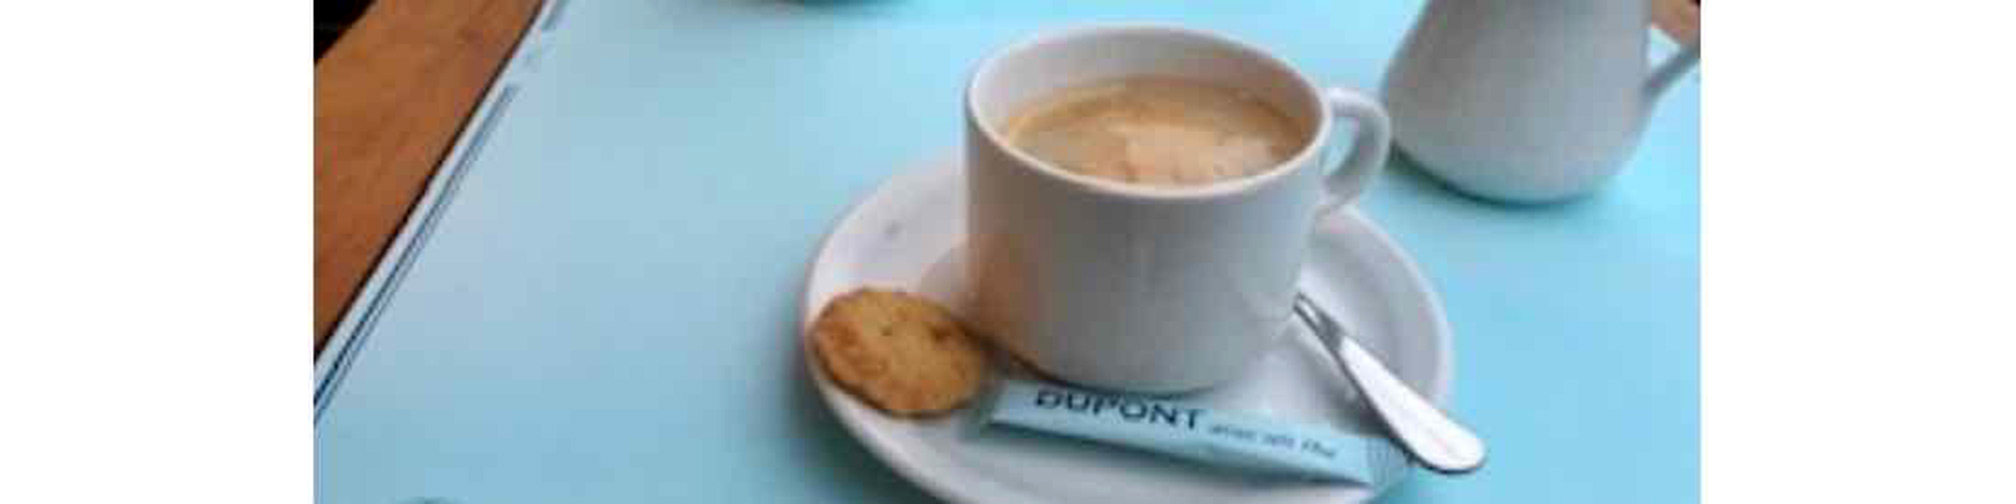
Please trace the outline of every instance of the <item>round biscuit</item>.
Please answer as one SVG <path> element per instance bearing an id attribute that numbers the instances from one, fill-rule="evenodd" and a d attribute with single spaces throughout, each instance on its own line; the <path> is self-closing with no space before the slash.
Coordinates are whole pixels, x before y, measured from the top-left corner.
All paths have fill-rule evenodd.
<path id="1" fill-rule="evenodd" d="M 874 406 L 892 414 L 919 415 L 945 412 L 957 408 L 979 392 L 989 368 L 985 349 L 965 331 L 949 312 L 927 299 L 898 291 L 864 288 L 837 297 L 824 308 L 811 329 L 812 345 L 829 377 L 845 389 Z"/>

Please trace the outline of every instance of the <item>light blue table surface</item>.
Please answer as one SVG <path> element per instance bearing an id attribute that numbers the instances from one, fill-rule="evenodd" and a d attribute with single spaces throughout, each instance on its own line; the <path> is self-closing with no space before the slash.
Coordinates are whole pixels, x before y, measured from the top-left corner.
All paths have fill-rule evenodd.
<path id="1" fill-rule="evenodd" d="M 805 263 L 840 213 L 892 173 L 961 144 L 959 97 L 967 70 L 991 49 L 1043 27 L 1090 20 L 1163 20 L 1218 30 L 1273 50 L 1322 83 L 1372 89 L 1420 5 L 1419 0 L 1325 1 L 881 1 L 802 3 L 752 1 L 552 0 L 451 156 L 430 195 L 354 309 L 317 373 L 338 370 L 318 393 L 315 494 L 319 503 L 927 502 L 932 499 L 871 456 L 839 426 L 808 385 L 795 339 Z M 1627 171 L 1593 198 L 1547 208 L 1501 207 L 1457 196 L 1404 164 L 1384 173 L 1361 205 L 1415 257 L 1442 296 L 1457 338 L 1456 411 L 1491 442 L 1492 460 L 1481 472 L 1455 480 L 1418 474 L 1387 502 L 1619 503 L 1698 501 L 1699 76 L 1689 76 L 1663 101 Z"/>

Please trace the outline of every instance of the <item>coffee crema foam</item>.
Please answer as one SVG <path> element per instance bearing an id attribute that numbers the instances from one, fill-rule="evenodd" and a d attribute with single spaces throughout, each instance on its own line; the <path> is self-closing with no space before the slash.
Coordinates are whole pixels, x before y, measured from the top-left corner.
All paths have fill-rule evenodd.
<path id="1" fill-rule="evenodd" d="M 1134 184 L 1165 187 L 1202 185 L 1259 174 L 1285 162 L 1308 142 L 1310 133 L 1267 103 L 1244 92 L 1220 86 L 1176 78 L 1142 76 L 1125 78 L 1069 88 L 1040 99 L 1011 118 L 1004 127 L 1011 145 L 1036 158 L 1074 173 Z"/>

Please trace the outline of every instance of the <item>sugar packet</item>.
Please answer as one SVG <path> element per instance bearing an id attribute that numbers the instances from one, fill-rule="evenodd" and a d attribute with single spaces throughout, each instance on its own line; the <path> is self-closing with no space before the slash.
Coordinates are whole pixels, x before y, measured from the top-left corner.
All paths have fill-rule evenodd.
<path id="1" fill-rule="evenodd" d="M 1094 392 L 1046 383 L 1009 379 L 1002 382 L 985 422 L 990 426 L 1007 426 L 1143 450 L 1216 466 L 1324 480 L 1346 480 L 1380 488 L 1402 476 L 1407 466 L 1405 455 L 1385 439 L 1352 434 L 1321 426 L 1305 425 L 1231 412 L 1217 411 L 1187 402 Z"/>

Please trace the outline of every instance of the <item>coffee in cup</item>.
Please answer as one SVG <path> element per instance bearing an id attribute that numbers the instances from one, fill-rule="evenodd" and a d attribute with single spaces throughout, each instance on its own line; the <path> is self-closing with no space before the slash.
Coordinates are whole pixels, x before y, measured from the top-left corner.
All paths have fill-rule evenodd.
<path id="1" fill-rule="evenodd" d="M 1254 175 L 1283 164 L 1307 144 L 1311 132 L 1251 93 L 1225 86 L 1171 77 L 1135 76 L 1067 88 L 1043 98 L 1018 113 L 1002 128 L 1013 146 L 1038 159 L 1074 173 L 1147 186 L 1179 186 L 1202 185 Z"/>

